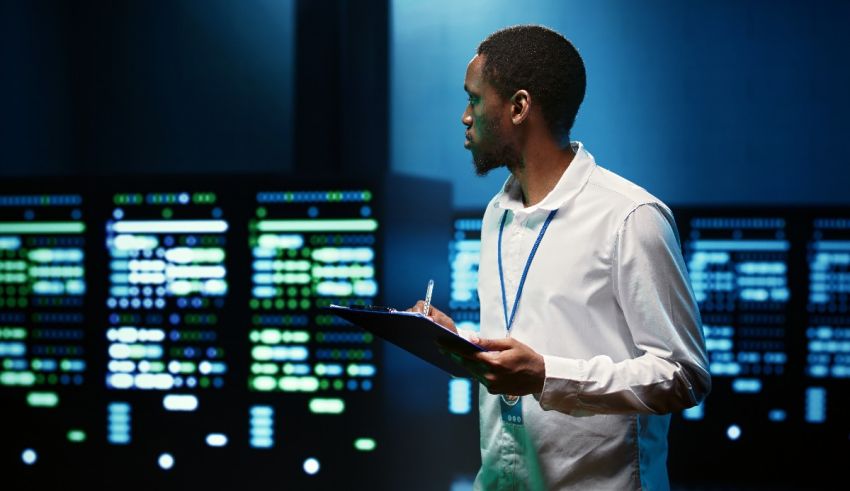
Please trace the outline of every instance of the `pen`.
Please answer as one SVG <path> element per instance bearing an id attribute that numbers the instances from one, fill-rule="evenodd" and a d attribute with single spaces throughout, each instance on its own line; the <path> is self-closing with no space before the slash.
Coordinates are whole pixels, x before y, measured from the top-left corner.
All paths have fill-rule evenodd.
<path id="1" fill-rule="evenodd" d="M 423 313 L 426 316 L 428 316 L 430 309 L 434 283 L 433 279 L 430 279 L 427 286 L 425 298 L 424 302 Z"/>

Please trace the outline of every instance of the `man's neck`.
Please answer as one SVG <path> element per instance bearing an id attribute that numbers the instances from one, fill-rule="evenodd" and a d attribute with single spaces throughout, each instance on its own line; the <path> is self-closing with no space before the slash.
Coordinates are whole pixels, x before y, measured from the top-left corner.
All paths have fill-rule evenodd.
<path id="1" fill-rule="evenodd" d="M 524 206 L 529 207 L 537 204 L 547 196 L 558 182 L 572 161 L 575 154 L 570 144 L 564 148 L 547 146 L 537 147 L 537 152 L 526 152 L 523 156 L 523 164 L 520 168 L 511 171 L 521 187 Z"/>

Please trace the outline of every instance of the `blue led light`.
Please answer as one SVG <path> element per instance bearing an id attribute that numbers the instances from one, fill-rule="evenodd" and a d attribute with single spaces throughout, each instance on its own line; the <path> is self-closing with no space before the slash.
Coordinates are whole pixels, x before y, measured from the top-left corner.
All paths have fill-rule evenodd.
<path id="1" fill-rule="evenodd" d="M 470 414 L 472 406 L 472 384 L 469 379 L 461 378 L 454 378 L 449 381 L 449 412 L 453 414 Z"/>
<path id="2" fill-rule="evenodd" d="M 28 206 L 73 206 L 82 204 L 82 197 L 79 195 L 4 195 L 0 197 L 0 206 L 9 206 L 13 207 Z"/>
<path id="3" fill-rule="evenodd" d="M 36 451 L 30 448 L 26 448 L 21 455 L 22 462 L 26 465 L 34 465 L 36 462 L 38 457 Z"/>
<path id="4" fill-rule="evenodd" d="M 805 421 L 809 423 L 818 424 L 826 422 L 827 415 L 826 412 L 826 405 L 827 393 L 825 388 L 821 387 L 808 387 L 805 392 Z"/>
<path id="5" fill-rule="evenodd" d="M 741 428 L 737 425 L 733 424 L 728 427 L 726 433 L 727 437 L 731 440 L 734 441 L 738 440 L 741 436 L 742 432 Z"/>
<path id="6" fill-rule="evenodd" d="M 116 445 L 122 445 L 129 444 L 131 440 L 131 408 L 128 403 L 120 402 L 113 402 L 108 405 L 107 424 L 107 439 L 109 443 Z"/>
<path id="7" fill-rule="evenodd" d="M 249 441 L 250 446 L 257 448 L 271 448 L 274 444 L 274 433 L 273 422 L 274 410 L 272 406 L 258 405 L 251 407 L 249 411 L 250 416 Z"/>

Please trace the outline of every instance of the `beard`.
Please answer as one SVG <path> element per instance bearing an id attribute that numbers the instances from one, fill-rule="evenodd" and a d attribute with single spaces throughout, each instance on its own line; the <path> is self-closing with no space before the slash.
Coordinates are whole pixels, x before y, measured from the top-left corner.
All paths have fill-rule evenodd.
<path id="1" fill-rule="evenodd" d="M 502 167 L 506 167 L 510 170 L 521 167 L 521 159 L 518 151 L 512 145 L 506 144 L 493 151 L 472 151 L 473 162 L 476 174 L 481 177 L 485 176 L 492 170 Z"/>
<path id="2" fill-rule="evenodd" d="M 497 120 L 485 122 L 482 132 L 486 139 L 495 142 L 496 148 L 490 149 L 486 148 L 472 149 L 472 154 L 473 162 L 476 174 L 481 177 L 485 176 L 492 170 L 502 167 L 506 167 L 511 170 L 521 167 L 522 163 L 521 155 L 509 139 L 505 138 L 501 126 Z"/>

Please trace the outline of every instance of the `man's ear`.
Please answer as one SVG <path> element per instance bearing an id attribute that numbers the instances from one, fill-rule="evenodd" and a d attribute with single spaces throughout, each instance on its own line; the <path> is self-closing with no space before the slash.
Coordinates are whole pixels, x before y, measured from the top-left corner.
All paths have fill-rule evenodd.
<path id="1" fill-rule="evenodd" d="M 513 125 L 520 125 L 527 119 L 530 114 L 531 108 L 531 98 L 529 93 L 526 90 L 522 89 L 516 92 L 511 98 L 511 117 Z"/>

